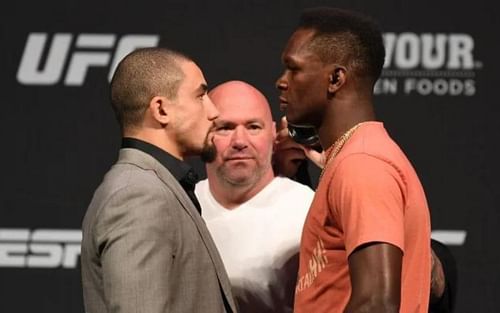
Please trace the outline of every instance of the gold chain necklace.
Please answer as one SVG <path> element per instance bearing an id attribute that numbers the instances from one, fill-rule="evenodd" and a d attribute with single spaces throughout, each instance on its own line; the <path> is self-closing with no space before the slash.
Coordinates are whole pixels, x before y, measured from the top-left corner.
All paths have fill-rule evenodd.
<path id="1" fill-rule="evenodd" d="M 342 148 L 343 146 L 346 142 L 352 135 L 359 126 L 365 122 L 360 122 L 352 127 L 348 130 L 340 137 L 339 137 L 331 147 L 325 152 L 327 159 L 319 177 L 320 182 L 323 175 L 331 161 L 335 158 Z M 329 150 L 331 150 L 331 153 L 328 151 Z"/>

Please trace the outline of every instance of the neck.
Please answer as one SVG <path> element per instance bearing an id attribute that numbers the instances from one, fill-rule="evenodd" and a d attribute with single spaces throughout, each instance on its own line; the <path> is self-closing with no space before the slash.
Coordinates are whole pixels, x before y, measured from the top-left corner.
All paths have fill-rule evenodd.
<path id="1" fill-rule="evenodd" d="M 227 209 L 234 209 L 251 199 L 266 187 L 274 178 L 273 170 L 265 172 L 264 176 L 260 177 L 256 183 L 240 184 L 234 184 L 218 176 L 214 173 L 207 171 L 210 190 L 217 202 Z"/>
<path id="2" fill-rule="evenodd" d="M 156 146 L 167 152 L 178 159 L 183 160 L 185 156 L 176 144 L 170 140 L 163 130 L 153 129 L 128 129 L 123 131 L 123 137 L 127 137 L 134 138 L 147 142 Z"/>
<path id="3" fill-rule="evenodd" d="M 333 99 L 328 105 L 321 124 L 317 129 L 321 145 L 325 150 L 329 147 L 334 144 L 336 140 L 355 125 L 362 122 L 375 120 L 375 116 L 371 97 L 363 97 L 355 93 L 351 93 L 352 96 L 338 99 Z"/>

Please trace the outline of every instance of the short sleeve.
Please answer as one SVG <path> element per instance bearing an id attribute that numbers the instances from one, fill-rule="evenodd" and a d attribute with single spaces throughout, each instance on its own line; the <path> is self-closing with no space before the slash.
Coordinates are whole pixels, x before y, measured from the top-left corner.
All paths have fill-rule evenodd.
<path id="1" fill-rule="evenodd" d="M 403 180 L 395 167 L 385 161 L 367 154 L 360 153 L 348 156 L 340 161 L 333 175 L 329 191 L 328 199 L 332 213 L 336 218 L 343 233 L 347 255 L 351 254 L 357 247 L 370 242 L 383 242 L 398 246 L 404 253 L 404 202 L 406 189 Z"/>

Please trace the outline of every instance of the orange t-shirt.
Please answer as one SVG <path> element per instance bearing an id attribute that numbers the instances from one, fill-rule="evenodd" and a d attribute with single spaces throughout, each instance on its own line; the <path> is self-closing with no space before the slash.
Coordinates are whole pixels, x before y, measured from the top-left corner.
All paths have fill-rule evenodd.
<path id="1" fill-rule="evenodd" d="M 430 216 L 423 188 L 411 164 L 397 145 L 389 136 L 380 122 L 366 122 L 359 127 L 345 144 L 339 154 L 330 162 L 319 184 L 304 226 L 301 242 L 299 273 L 296 289 L 294 313 L 343 312 L 349 300 L 351 291 L 348 263 L 348 257 L 358 246 L 371 242 L 384 242 L 399 247 L 403 252 L 400 312 L 427 312 L 430 290 Z"/>

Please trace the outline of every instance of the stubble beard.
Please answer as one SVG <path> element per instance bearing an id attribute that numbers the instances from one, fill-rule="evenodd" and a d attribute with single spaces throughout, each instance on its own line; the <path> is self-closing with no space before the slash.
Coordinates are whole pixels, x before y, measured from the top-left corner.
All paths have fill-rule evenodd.
<path id="1" fill-rule="evenodd" d="M 248 171 L 248 173 L 243 173 L 237 176 L 231 175 L 231 172 L 236 171 L 240 170 L 229 167 L 224 164 L 216 169 L 216 173 L 220 180 L 233 187 L 246 187 L 253 186 L 259 183 L 267 171 L 268 169 L 265 163 L 260 165 L 257 160 L 257 164 L 252 168 L 241 171 Z M 271 167 L 271 158 L 272 154 L 270 154 L 268 166 Z"/>
<path id="2" fill-rule="evenodd" d="M 223 181 L 227 184 L 234 187 L 239 187 L 250 186 L 258 182 L 261 176 L 261 172 L 259 168 L 255 168 L 254 170 L 249 169 L 249 175 L 239 175 L 237 176 L 231 175 L 232 169 L 223 165 L 217 169 L 217 176 Z"/>

